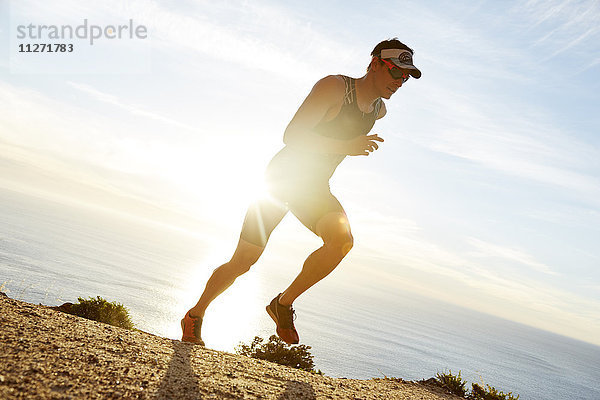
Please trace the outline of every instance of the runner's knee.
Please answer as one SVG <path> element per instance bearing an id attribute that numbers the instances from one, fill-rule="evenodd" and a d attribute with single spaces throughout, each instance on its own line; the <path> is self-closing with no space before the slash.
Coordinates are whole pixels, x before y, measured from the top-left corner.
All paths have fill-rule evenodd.
<path id="1" fill-rule="evenodd" d="M 344 215 L 339 215 L 335 216 L 330 216 L 328 220 L 324 220 L 320 227 L 320 233 L 326 247 L 336 249 L 340 251 L 343 258 L 352 248 L 354 243 L 354 242 L 349 223 L 347 219 Z"/>
<path id="2" fill-rule="evenodd" d="M 332 235 L 326 240 L 324 240 L 324 244 L 326 247 L 333 248 L 341 252 L 342 257 L 349 253 L 353 246 L 354 240 L 352 234 L 348 231 L 343 233 L 339 233 Z"/>

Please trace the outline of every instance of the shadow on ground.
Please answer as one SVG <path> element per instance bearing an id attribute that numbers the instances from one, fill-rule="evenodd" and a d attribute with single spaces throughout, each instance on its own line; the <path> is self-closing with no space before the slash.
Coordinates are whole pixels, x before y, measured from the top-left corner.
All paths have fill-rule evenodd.
<path id="1" fill-rule="evenodd" d="M 193 345 L 174 340 L 172 342 L 174 351 L 167 371 L 161 383 L 156 395 L 156 399 L 199 399 L 203 398 L 198 378 L 192 369 L 190 360 Z"/>
<path id="2" fill-rule="evenodd" d="M 312 400 L 316 399 L 316 396 L 314 390 L 311 385 L 305 382 L 292 381 L 288 381 L 285 385 L 285 391 L 279 395 L 278 400 L 294 400 L 301 399 Z"/>
<path id="3" fill-rule="evenodd" d="M 201 385 L 200 380 L 192 368 L 191 364 L 192 350 L 195 345 L 175 340 L 173 340 L 172 345 L 174 351 L 167 371 L 154 398 L 158 400 L 186 399 L 199 399 L 236 398 L 234 394 L 220 391 L 216 388 L 209 389 Z M 317 399 L 314 390 L 310 384 L 304 382 L 294 381 L 284 381 L 278 378 L 284 385 L 284 391 L 276 398 L 279 400 L 291 400 L 304 399 L 310 400 Z"/>

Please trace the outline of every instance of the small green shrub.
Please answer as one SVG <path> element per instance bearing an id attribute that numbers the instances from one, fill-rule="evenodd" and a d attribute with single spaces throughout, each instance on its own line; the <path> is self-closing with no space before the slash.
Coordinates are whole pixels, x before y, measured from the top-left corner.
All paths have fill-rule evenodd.
<path id="1" fill-rule="evenodd" d="M 489 385 L 486 385 L 487 389 L 484 389 L 481 385 L 473 383 L 471 392 L 468 399 L 473 400 L 519 400 L 519 394 L 515 398 L 511 392 L 506 394 Z"/>
<path id="2" fill-rule="evenodd" d="M 437 373 L 436 379 L 432 378 L 425 382 L 433 381 L 434 383 L 447 390 L 451 393 L 470 400 L 518 400 L 520 395 L 514 395 L 510 392 L 506 394 L 487 384 L 485 388 L 478 384 L 472 384 L 472 389 L 469 394 L 465 387 L 467 382 L 462 379 L 460 370 L 458 375 L 453 375 L 451 371 L 447 373 Z"/>
<path id="3" fill-rule="evenodd" d="M 323 373 L 319 370 L 315 370 L 314 367 L 313 357 L 309 350 L 312 348 L 310 346 L 302 345 L 291 346 L 281 340 L 278 336 L 272 335 L 266 343 L 263 338 L 256 336 L 249 345 L 241 342 L 235 349 L 237 354 L 268 361 L 295 368 L 319 374 Z"/>
<path id="4" fill-rule="evenodd" d="M 134 325 L 130 318 L 128 310 L 121 303 L 109 302 L 98 295 L 95 299 L 91 297 L 87 300 L 80 297 L 78 299 L 78 303 L 70 305 L 70 306 L 66 312 L 88 319 L 127 329 L 133 329 Z"/>
<path id="5" fill-rule="evenodd" d="M 451 370 L 447 373 L 437 373 L 436 380 L 439 385 L 447 390 L 451 393 L 463 397 L 466 395 L 467 391 L 465 387 L 466 383 L 461 376 L 461 371 L 459 371 L 458 375 L 453 375 Z"/>

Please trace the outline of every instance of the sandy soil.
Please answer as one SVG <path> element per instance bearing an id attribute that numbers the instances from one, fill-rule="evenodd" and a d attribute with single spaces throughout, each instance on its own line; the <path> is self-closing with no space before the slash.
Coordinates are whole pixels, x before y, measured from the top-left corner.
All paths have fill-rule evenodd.
<path id="1" fill-rule="evenodd" d="M 11 299 L 0 293 L 0 399 L 261 399 L 385 399 L 454 400 L 459 398 L 442 392 L 439 388 L 425 384 L 387 379 L 360 380 L 340 379 L 317 375 L 263 361 L 204 348 L 138 331 L 130 331 L 59 312 L 44 306 L 31 304 Z"/>

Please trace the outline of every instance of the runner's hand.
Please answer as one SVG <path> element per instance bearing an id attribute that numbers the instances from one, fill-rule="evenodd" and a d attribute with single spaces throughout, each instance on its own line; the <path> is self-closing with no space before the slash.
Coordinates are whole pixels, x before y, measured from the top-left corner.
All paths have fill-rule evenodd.
<path id="1" fill-rule="evenodd" d="M 377 142 L 382 142 L 385 140 L 379 137 L 376 133 L 372 135 L 360 136 L 356 138 L 349 141 L 346 150 L 346 154 L 350 156 L 357 156 L 361 155 L 368 156 L 372 152 L 379 148 Z"/>

